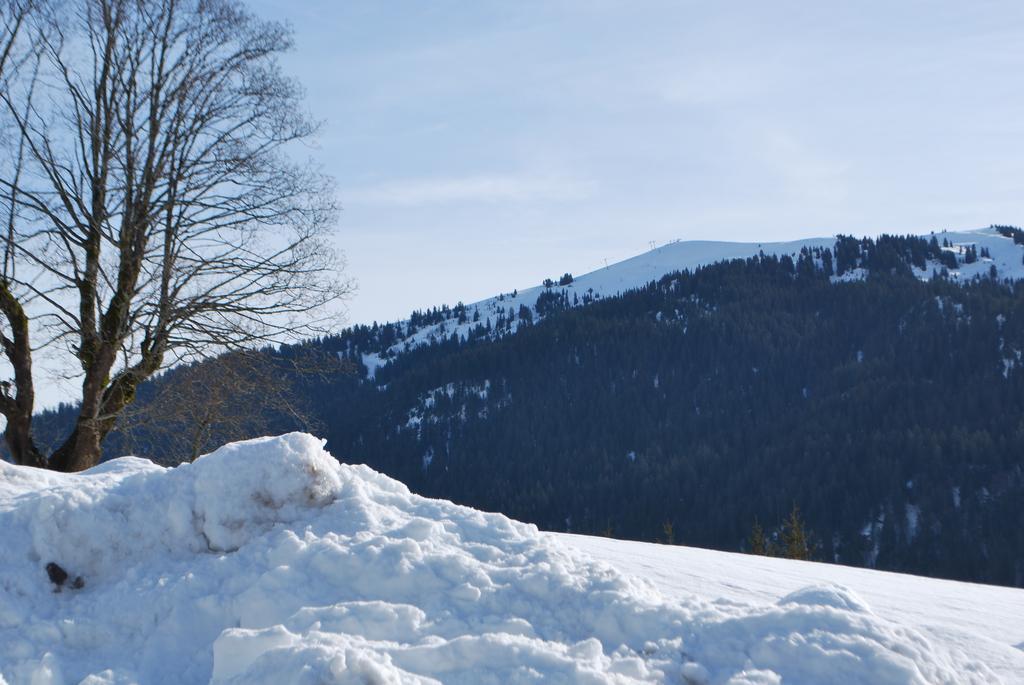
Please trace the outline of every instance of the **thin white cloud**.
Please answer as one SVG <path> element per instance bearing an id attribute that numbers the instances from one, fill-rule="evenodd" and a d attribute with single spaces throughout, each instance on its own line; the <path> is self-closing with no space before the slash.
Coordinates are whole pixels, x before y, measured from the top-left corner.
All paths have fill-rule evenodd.
<path id="1" fill-rule="evenodd" d="M 427 178 L 394 180 L 350 190 L 344 194 L 343 203 L 349 206 L 360 204 L 374 205 L 411 206 L 460 202 L 511 202 L 524 203 L 542 201 L 577 201 L 592 197 L 596 190 L 596 183 L 592 181 L 555 176 L 503 175 L 499 174 L 444 178 Z"/>
<path id="2" fill-rule="evenodd" d="M 755 64 L 738 61 L 733 63 L 693 64 L 663 70 L 670 73 L 655 76 L 651 89 L 659 97 L 672 105 L 710 107 L 757 101 L 778 90 L 785 81 L 784 73 L 775 65 L 767 61 Z"/>

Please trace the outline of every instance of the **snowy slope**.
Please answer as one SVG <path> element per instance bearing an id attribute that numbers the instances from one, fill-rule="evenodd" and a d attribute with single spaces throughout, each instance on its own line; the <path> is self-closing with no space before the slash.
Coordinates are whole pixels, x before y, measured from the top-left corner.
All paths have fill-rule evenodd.
<path id="1" fill-rule="evenodd" d="M 556 533 L 550 535 L 611 564 L 621 571 L 648 580 L 668 597 L 696 594 L 725 604 L 768 605 L 808 584 L 836 584 L 852 589 L 882 618 L 912 626 L 930 640 L 959 648 L 993 668 L 1008 683 L 1024 683 L 1024 590 L 920 577 L 837 565 L 786 560 L 693 548 Z"/>
<path id="2" fill-rule="evenodd" d="M 1013 682 L 1023 671 L 1011 652 L 996 659 L 988 635 L 1018 635 L 1016 622 L 997 632 L 979 630 L 978 612 L 1014 611 L 1022 593 L 964 586 L 976 605 L 964 616 L 961 602 L 939 612 L 949 624 L 961 617 L 966 625 L 945 634 L 921 618 L 927 602 L 944 603 L 952 594 L 929 590 L 942 582 L 871 573 L 842 587 L 813 565 L 763 566 L 764 560 L 718 555 L 698 564 L 680 548 L 626 547 L 600 540 L 583 552 L 581 539 L 556 536 L 496 515 L 412 495 L 404 486 L 365 467 L 338 464 L 311 435 L 294 434 L 231 444 L 191 464 L 169 470 L 135 458 L 116 459 L 81 475 L 54 474 L 0 463 L 0 523 L 5 535 L 0 565 L 0 683 L 36 685 L 134 683 L 643 683 L 980 683 Z M 59 593 L 44 569 L 54 561 L 70 574 Z M 654 582 L 622 572 L 640 571 Z"/>
<path id="3" fill-rule="evenodd" d="M 585 295 L 598 298 L 613 296 L 644 285 L 674 271 L 691 270 L 717 262 L 754 256 L 761 252 L 771 255 L 788 255 L 795 258 L 803 248 L 832 248 L 836 238 L 811 238 L 792 242 L 748 243 L 713 241 L 675 241 L 634 257 L 577 277 L 570 285 L 551 287 L 552 292 L 567 292 L 570 302 L 583 299 Z M 966 281 L 978 276 L 985 277 L 995 264 L 1000 278 L 1018 280 L 1024 277 L 1024 248 L 991 228 L 935 233 L 938 242 L 949 241 L 949 251 L 962 255 L 967 246 L 974 245 L 979 252 L 985 247 L 991 255 L 972 264 L 962 264 L 960 269 L 949 273 L 951 278 Z M 414 347 L 457 334 L 464 339 L 477 324 L 474 320 L 478 315 L 480 322 L 496 323 L 499 310 L 513 317 L 511 333 L 518 327 L 517 315 L 521 306 L 529 307 L 537 315 L 535 304 L 539 295 L 547 288 L 537 285 L 525 289 L 503 294 L 468 305 L 468 320 L 462 324 L 450 321 L 423 327 L 404 336 L 390 348 L 390 354 L 399 354 L 407 346 Z M 377 353 L 363 355 L 363 361 L 371 373 L 387 360 Z M 929 279 L 943 267 L 936 262 L 916 273 L 920 279 Z M 836 280 L 863 279 L 864 271 L 857 269 Z M 407 322 L 401 323 L 408 332 Z"/>

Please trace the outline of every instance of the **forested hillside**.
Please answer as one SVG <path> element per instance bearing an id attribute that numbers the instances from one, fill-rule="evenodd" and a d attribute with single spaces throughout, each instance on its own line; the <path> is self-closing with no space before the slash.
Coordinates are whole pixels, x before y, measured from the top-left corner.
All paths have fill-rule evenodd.
<path id="1" fill-rule="evenodd" d="M 548 529 L 648 540 L 664 539 L 669 525 L 676 543 L 730 550 L 744 549 L 755 518 L 770 530 L 797 504 L 823 560 L 985 582 L 1024 585 L 1024 368 L 1024 283 L 1001 280 L 997 271 L 960 283 L 941 273 L 965 260 L 985 260 L 977 250 L 950 251 L 934 240 L 884 237 L 876 241 L 841 238 L 833 249 L 808 249 L 796 257 L 763 255 L 666 275 L 640 289 L 573 307 L 583 296 L 566 283 L 543 290 L 535 307 L 474 321 L 466 307 L 417 313 L 421 326 L 431 318 L 472 323 L 472 332 L 409 348 L 367 377 L 367 371 L 301 380 L 301 394 L 315 413 L 330 451 L 342 461 L 364 462 L 407 483 L 416 492 L 503 513 Z M 385 350 L 408 331 L 408 325 L 360 327 L 303 348 L 336 353 L 358 366 L 369 349 Z M 278 352 L 280 358 L 301 354 L 303 347 Z M 919 272 L 932 268 L 937 276 L 925 281 Z M 288 417 L 278 416 L 274 428 L 287 427 Z"/>

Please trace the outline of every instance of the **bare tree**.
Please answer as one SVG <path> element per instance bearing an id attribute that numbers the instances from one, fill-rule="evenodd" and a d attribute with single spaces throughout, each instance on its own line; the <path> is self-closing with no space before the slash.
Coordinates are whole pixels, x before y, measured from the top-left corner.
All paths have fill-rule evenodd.
<path id="1" fill-rule="evenodd" d="M 330 306 L 349 289 L 339 277 L 339 260 L 327 241 L 336 211 L 331 182 L 311 164 L 293 158 L 316 129 L 301 105 L 301 88 L 280 72 L 277 57 L 292 46 L 290 32 L 279 24 L 257 20 L 235 0 L 65 0 L 57 6 L 40 7 L 14 30 L 36 60 L 9 78 L 0 92 L 0 109 L 11 131 L 0 154 L 0 193 L 10 219 L 2 241 L 5 257 L 0 281 L 1 342 L 13 379 L 0 385 L 0 411 L 6 419 L 5 440 L 16 462 L 72 472 L 93 466 L 101 457 L 101 444 L 146 378 L 174 363 L 319 332 L 332 322 Z M 76 361 L 81 379 L 81 408 L 73 431 L 50 455 L 41 453 L 31 435 L 34 391 L 32 353 L 40 348 L 61 350 Z M 28 0 L 0 0 L 26 7 Z"/>
<path id="2" fill-rule="evenodd" d="M 332 354 L 306 347 L 292 350 L 287 356 L 267 350 L 243 350 L 229 352 L 211 359 L 181 366 L 149 382 L 137 401 L 124 412 L 115 431 L 127 453 L 137 453 L 138 445 L 144 445 L 147 457 L 168 466 L 192 461 L 223 443 L 265 435 L 268 430 L 303 430 L 314 433 L 322 428 L 308 394 L 300 387 L 310 382 L 323 382 L 340 374 L 355 374 L 354 366 Z"/>

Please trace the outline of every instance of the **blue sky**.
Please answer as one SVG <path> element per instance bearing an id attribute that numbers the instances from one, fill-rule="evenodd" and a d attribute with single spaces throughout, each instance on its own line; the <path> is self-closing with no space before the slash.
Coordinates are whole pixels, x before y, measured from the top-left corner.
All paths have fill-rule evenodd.
<path id="1" fill-rule="evenodd" d="M 762 241 L 844 233 L 914 232 L 1024 221 L 1024 2 L 686 2 L 589 0 L 422 2 L 255 0 L 250 4 L 259 15 L 291 22 L 297 46 L 284 65 L 305 84 L 309 109 L 325 125 L 313 154 L 337 180 L 343 211 L 336 239 L 360 288 L 348 305 L 351 323 L 404 318 L 412 308 L 474 300 L 570 271 L 579 274 L 675 238 Z"/>

